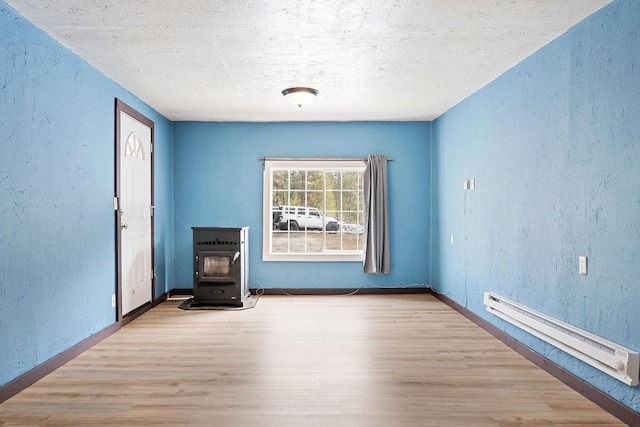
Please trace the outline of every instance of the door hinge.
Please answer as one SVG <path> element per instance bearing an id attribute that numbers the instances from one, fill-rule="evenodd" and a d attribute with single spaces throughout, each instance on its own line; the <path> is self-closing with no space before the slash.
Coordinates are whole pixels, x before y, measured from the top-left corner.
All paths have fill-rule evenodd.
<path id="1" fill-rule="evenodd" d="M 155 279 L 156 276 L 155 269 L 152 269 L 151 272 L 151 278 L 154 279 Z"/>
<path id="2" fill-rule="evenodd" d="M 153 143 L 150 143 L 150 152 L 153 153 Z"/>
<path id="3" fill-rule="evenodd" d="M 150 207 L 150 214 L 153 218 L 155 211 L 155 207 L 156 206 L 152 205 Z"/>
<path id="4" fill-rule="evenodd" d="M 113 207 L 116 212 L 119 208 L 119 201 L 118 197 L 114 197 L 113 200 Z"/>

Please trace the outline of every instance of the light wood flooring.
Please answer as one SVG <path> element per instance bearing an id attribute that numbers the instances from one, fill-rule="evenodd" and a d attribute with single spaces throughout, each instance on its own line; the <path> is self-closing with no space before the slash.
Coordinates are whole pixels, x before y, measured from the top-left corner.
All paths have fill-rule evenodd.
<path id="1" fill-rule="evenodd" d="M 171 300 L 155 308 L 42 380 L 0 405 L 0 425 L 98 425 L 177 426 L 184 425 L 223 426 L 533 426 L 624 425 L 620 421 L 534 365 L 430 295 L 355 295 L 351 296 L 262 296 L 255 309 L 240 311 L 184 311 L 177 308 L 180 300 Z"/>

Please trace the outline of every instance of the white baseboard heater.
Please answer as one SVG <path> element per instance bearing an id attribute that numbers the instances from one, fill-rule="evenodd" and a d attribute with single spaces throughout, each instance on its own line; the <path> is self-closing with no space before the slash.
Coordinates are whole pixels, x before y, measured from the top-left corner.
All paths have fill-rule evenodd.
<path id="1" fill-rule="evenodd" d="M 551 344 L 598 369 L 631 386 L 638 386 L 640 360 L 639 353 L 631 350 L 588 332 L 509 300 L 491 292 L 484 292 L 484 303 L 489 312 Z"/>

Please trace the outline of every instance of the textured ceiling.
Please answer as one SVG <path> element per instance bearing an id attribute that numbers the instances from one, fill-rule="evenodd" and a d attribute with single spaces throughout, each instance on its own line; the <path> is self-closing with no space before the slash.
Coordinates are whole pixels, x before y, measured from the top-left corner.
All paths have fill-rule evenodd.
<path id="1" fill-rule="evenodd" d="M 204 121 L 326 121 L 377 120 L 432 120 L 604 5 L 608 0 L 297 0 L 230 0 L 132 0 L 5 0 L 13 7 L 46 32 L 170 119 Z M 300 108 L 287 103 L 280 94 L 284 88 L 307 84 L 320 91 L 314 104 Z"/>

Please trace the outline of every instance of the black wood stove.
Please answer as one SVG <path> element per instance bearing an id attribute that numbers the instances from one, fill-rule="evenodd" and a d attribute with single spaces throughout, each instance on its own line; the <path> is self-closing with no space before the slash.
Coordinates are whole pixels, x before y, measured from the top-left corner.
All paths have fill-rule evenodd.
<path id="1" fill-rule="evenodd" d="M 193 233 L 193 300 L 192 305 L 229 305 L 242 307 L 249 296 L 248 281 L 248 227 L 234 228 L 206 227 L 192 227 Z"/>

